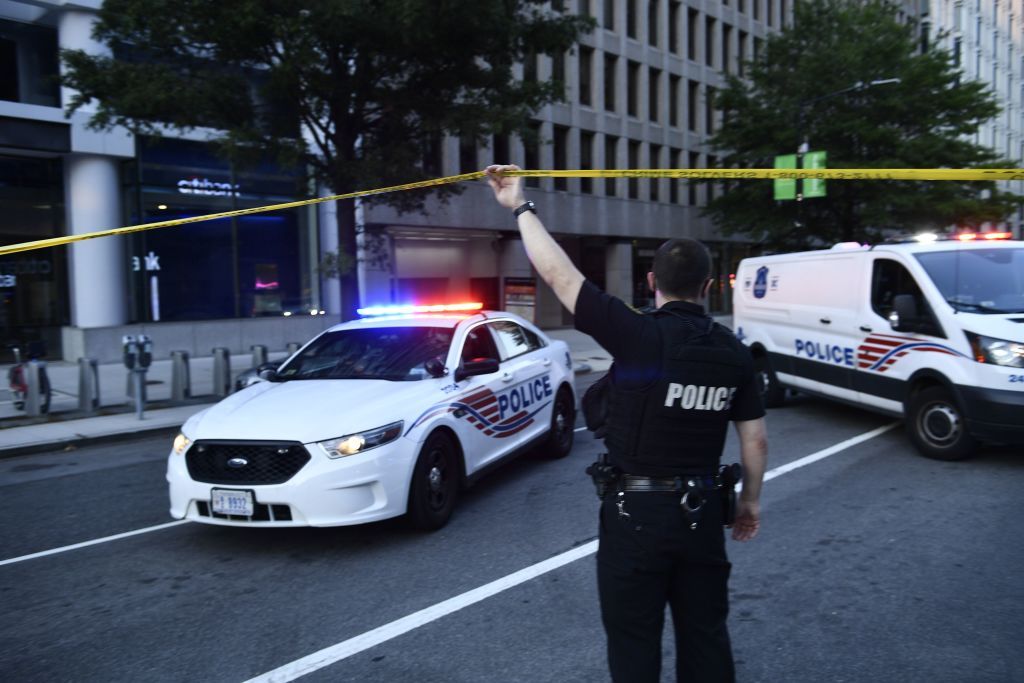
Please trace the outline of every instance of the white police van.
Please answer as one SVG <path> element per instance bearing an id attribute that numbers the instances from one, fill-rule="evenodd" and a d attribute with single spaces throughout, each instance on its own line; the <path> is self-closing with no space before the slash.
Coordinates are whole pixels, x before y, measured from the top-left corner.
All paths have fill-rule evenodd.
<path id="1" fill-rule="evenodd" d="M 777 407 L 784 399 L 787 388 L 842 401 L 905 419 L 908 435 L 923 455 L 947 461 L 971 456 L 978 442 L 1024 443 L 1024 241 L 1010 241 L 1010 233 L 963 233 L 946 236 L 929 235 L 867 247 L 854 243 L 836 245 L 833 249 L 749 258 L 739 264 L 734 292 L 734 329 L 755 356 L 767 407 Z"/>

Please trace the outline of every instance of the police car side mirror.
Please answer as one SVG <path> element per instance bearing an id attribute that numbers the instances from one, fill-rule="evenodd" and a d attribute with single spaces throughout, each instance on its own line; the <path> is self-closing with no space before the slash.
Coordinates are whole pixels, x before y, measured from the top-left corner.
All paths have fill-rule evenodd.
<path id="1" fill-rule="evenodd" d="M 903 294 L 894 296 L 893 303 L 893 308 L 888 317 L 891 326 L 894 331 L 912 331 L 916 329 L 919 323 L 917 306 L 913 295 L 907 294 Z"/>
<path id="2" fill-rule="evenodd" d="M 424 368 L 429 375 L 434 378 L 439 378 L 445 376 L 447 373 L 447 369 L 444 365 L 443 361 L 437 358 L 432 358 L 424 363 Z"/>
<path id="3" fill-rule="evenodd" d="M 457 382 L 470 376 L 482 375 L 496 373 L 499 369 L 499 360 L 492 358 L 475 358 L 475 359 L 463 361 L 455 373 L 454 379 Z"/>
<path id="4" fill-rule="evenodd" d="M 278 380 L 277 369 L 279 364 L 268 364 L 270 363 L 260 365 L 257 370 L 257 377 L 266 381 L 274 382 Z"/>

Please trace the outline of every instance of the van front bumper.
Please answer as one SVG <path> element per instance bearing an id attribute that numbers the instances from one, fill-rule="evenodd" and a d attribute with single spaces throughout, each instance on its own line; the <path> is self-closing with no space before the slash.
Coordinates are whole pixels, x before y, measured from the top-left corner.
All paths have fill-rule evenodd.
<path id="1" fill-rule="evenodd" d="M 985 441 L 1003 443 L 1024 444 L 1024 391 L 958 386 L 962 399 L 969 430 L 975 437 Z"/>

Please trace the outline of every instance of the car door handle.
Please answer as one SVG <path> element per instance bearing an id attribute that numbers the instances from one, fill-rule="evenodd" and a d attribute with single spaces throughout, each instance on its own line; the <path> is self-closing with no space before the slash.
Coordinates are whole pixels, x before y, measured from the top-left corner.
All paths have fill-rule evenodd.
<path id="1" fill-rule="evenodd" d="M 503 382 L 507 383 L 512 381 L 514 377 L 511 373 L 506 372 L 504 373 L 503 373 L 501 378 L 502 382 Z"/>
<path id="2" fill-rule="evenodd" d="M 551 359 L 549 358 L 545 358 L 542 362 L 542 364 L 546 367 L 551 365 Z"/>
<path id="3" fill-rule="evenodd" d="M 827 318 L 820 318 L 820 322 L 824 324 L 831 324 L 831 320 Z"/>
<path id="4" fill-rule="evenodd" d="M 872 328 L 867 325 L 863 325 L 858 328 L 862 331 L 868 333 L 872 332 Z"/>

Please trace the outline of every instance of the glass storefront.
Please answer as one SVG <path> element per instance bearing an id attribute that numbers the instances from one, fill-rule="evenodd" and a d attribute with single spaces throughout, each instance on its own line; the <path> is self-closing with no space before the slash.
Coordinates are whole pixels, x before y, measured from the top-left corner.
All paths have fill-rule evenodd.
<path id="1" fill-rule="evenodd" d="M 49 357 L 61 357 L 61 326 L 67 324 L 69 316 L 66 271 L 66 247 L 55 247 L 0 256 L 0 362 L 10 362 L 13 358 L 9 346 L 41 342 Z M 0 156 L 0 244 L 7 245 L 55 237 L 64 234 L 64 209 L 62 169 L 61 159 Z"/>
<path id="2" fill-rule="evenodd" d="M 315 212 L 309 207 L 195 223 L 134 233 L 130 249 L 131 309 L 134 322 L 192 320 L 285 315 L 319 309 Z M 175 219 L 293 201 L 309 196 L 300 176 L 267 163 L 251 169 L 235 169 L 216 156 L 207 144 L 178 140 L 143 138 L 138 139 L 138 160 L 127 164 L 125 176 L 129 221 L 134 224 Z"/>

